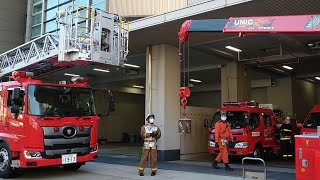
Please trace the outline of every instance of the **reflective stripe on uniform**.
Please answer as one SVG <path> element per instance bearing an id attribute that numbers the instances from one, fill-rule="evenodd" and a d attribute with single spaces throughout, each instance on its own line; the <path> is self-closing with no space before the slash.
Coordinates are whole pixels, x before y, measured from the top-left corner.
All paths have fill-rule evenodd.
<path id="1" fill-rule="evenodd" d="M 140 167 L 139 166 L 139 170 L 144 170 L 144 168 Z"/>
<path id="2" fill-rule="evenodd" d="M 287 129 L 283 129 L 283 131 L 287 132 L 291 132 L 293 130 Z"/>
<path id="3" fill-rule="evenodd" d="M 157 168 L 152 168 L 152 171 L 157 171 Z"/>
<path id="4" fill-rule="evenodd" d="M 292 157 L 292 155 L 288 155 L 288 157 Z"/>
<path id="5" fill-rule="evenodd" d="M 283 155 L 283 157 L 288 157 L 288 155 Z"/>
<path id="6" fill-rule="evenodd" d="M 287 137 L 283 138 L 280 138 L 280 140 L 291 140 L 291 138 Z"/>

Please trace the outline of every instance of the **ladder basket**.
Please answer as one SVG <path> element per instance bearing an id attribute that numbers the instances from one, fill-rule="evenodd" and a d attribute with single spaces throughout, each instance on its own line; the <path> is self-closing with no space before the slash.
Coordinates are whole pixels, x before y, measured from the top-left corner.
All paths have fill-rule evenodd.
<path id="1" fill-rule="evenodd" d="M 267 180 L 267 171 L 266 167 L 265 162 L 263 159 L 259 158 L 256 158 L 246 157 L 242 159 L 242 164 L 243 176 L 243 180 Z M 262 162 L 263 166 L 263 170 L 260 170 L 260 172 L 256 170 L 255 171 L 251 171 L 246 168 L 245 163 L 246 159 L 248 161 L 255 161 Z M 264 172 L 261 172 L 262 171 Z"/>

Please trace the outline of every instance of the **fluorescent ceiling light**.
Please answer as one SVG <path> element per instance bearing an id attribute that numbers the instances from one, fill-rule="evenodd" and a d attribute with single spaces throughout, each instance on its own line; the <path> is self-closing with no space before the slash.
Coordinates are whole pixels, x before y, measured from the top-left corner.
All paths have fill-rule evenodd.
<path id="1" fill-rule="evenodd" d="M 282 67 L 289 70 L 290 70 L 294 69 L 293 68 L 289 66 L 285 65 L 283 66 Z"/>
<path id="2" fill-rule="evenodd" d="M 143 89 L 145 88 L 143 86 L 133 85 L 134 88 L 138 88 Z"/>
<path id="3" fill-rule="evenodd" d="M 315 79 L 320 80 L 320 77 L 315 77 Z"/>
<path id="4" fill-rule="evenodd" d="M 92 70 L 96 71 L 105 72 L 111 72 L 108 70 L 95 68 Z"/>
<path id="5" fill-rule="evenodd" d="M 239 52 L 243 51 L 239 49 L 231 46 L 225 46 L 225 48 L 238 52 Z"/>
<path id="6" fill-rule="evenodd" d="M 194 82 L 201 83 L 202 81 L 194 79 L 190 79 L 190 81 Z"/>
<path id="7" fill-rule="evenodd" d="M 75 77 L 79 77 L 81 75 L 67 73 L 64 73 L 64 75 L 69 76 Z"/>
<path id="8" fill-rule="evenodd" d="M 136 68 L 139 68 L 141 66 L 129 64 L 127 64 L 125 62 L 124 66 Z"/>
<path id="9" fill-rule="evenodd" d="M 284 72 L 286 71 L 276 68 L 272 68 L 275 70 L 279 72 L 285 73 Z"/>

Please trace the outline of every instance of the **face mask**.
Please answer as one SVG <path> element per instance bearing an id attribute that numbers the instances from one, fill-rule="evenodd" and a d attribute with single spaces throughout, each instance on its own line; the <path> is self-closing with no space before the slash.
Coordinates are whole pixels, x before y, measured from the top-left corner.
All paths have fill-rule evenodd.
<path id="1" fill-rule="evenodd" d="M 154 119 L 149 119 L 149 121 L 152 125 L 154 123 Z"/>
<path id="2" fill-rule="evenodd" d="M 225 116 L 221 116 L 221 120 L 224 121 L 226 121 L 227 117 Z"/>

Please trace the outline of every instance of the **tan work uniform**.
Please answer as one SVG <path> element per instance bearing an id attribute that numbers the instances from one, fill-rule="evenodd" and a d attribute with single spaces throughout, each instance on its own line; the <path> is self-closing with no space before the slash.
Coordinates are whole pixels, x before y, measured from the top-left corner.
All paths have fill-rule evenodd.
<path id="1" fill-rule="evenodd" d="M 139 173 L 143 173 L 148 159 L 149 154 L 150 152 L 151 158 L 151 164 L 152 172 L 157 172 L 157 147 L 156 143 L 159 138 L 161 137 L 161 133 L 160 128 L 156 126 L 153 124 L 148 124 L 141 127 L 141 136 L 144 140 L 144 144 L 143 151 L 140 163 L 139 169 Z M 151 137 L 150 135 L 152 132 L 157 133 L 157 136 L 155 137 Z"/>

